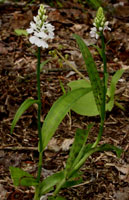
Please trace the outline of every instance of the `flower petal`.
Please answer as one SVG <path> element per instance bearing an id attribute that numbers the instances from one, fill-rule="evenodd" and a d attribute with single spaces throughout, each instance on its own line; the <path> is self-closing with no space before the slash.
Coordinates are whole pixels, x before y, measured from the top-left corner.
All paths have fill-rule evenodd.
<path id="1" fill-rule="evenodd" d="M 27 33 L 31 34 L 32 32 L 33 34 L 33 29 L 31 28 L 27 29 L 26 28 Z"/>
<path id="2" fill-rule="evenodd" d="M 36 42 L 38 38 L 35 36 L 31 36 L 29 39 L 30 43 L 35 44 L 36 44 Z"/>

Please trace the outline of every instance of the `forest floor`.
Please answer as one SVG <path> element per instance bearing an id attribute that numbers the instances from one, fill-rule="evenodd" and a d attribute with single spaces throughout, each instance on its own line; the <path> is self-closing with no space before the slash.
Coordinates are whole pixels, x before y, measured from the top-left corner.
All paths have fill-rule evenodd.
<path id="1" fill-rule="evenodd" d="M 29 200 L 33 199 L 34 191 L 33 187 L 28 188 L 20 187 L 15 188 L 11 179 L 9 170 L 9 166 L 19 167 L 36 176 L 38 159 L 38 155 L 37 146 L 38 142 L 37 127 L 37 109 L 34 105 L 28 109 L 16 125 L 13 135 L 10 134 L 11 123 L 18 108 L 23 101 L 28 98 L 32 98 L 36 99 L 37 94 L 36 89 L 36 62 L 37 64 L 36 54 L 37 48 L 29 43 L 28 37 L 24 36 L 17 36 L 14 29 L 24 29 L 28 28 L 33 16 L 37 14 L 38 4 L 34 3 L 26 6 L 24 0 L 17 3 L 12 1 L 0 4 L 0 98 L 0 200 Z M 107 64 L 110 77 L 119 69 L 125 69 L 124 73 L 117 85 L 115 98 L 126 109 L 123 111 L 115 105 L 111 112 L 107 113 L 101 144 L 106 143 L 116 145 L 124 150 L 120 159 L 112 152 L 108 152 L 96 153 L 89 157 L 82 169 L 84 182 L 76 187 L 61 190 L 61 195 L 67 199 L 88 200 L 129 200 L 129 4 L 127 0 L 115 1 L 111 1 L 107 0 L 105 16 L 110 22 L 111 32 L 106 33 L 106 41 L 109 41 L 106 48 L 107 52 Z M 57 49 L 65 56 L 67 53 L 69 62 L 75 66 L 87 77 L 88 77 L 81 54 L 73 36 L 73 33 L 79 34 L 84 40 L 90 49 L 98 66 L 101 65 L 101 58 L 91 45 L 97 42 L 95 39 L 91 39 L 89 34 L 96 11 L 90 7 L 80 4 L 75 1 L 64 1 L 60 9 L 56 4 L 53 8 L 47 7 L 48 20 L 55 26 L 55 38 L 50 44 L 49 49 L 42 50 L 41 59 L 43 61 L 50 59 L 41 73 L 42 112 L 41 122 L 43 122 L 45 117 L 55 100 L 63 94 L 60 84 L 60 79 L 68 92 L 68 83 L 73 80 L 77 80 L 79 77 L 64 61 L 60 61 L 58 57 L 50 55 L 50 51 Z M 47 149 L 45 150 L 43 158 L 42 179 L 47 176 L 64 168 L 69 151 L 69 147 L 72 142 L 77 128 L 86 128 L 90 122 L 94 122 L 95 124 L 89 136 L 89 142 L 95 141 L 97 134 L 100 120 L 99 117 L 89 117 L 79 115 L 71 111 L 71 121 L 67 115 L 60 125 Z M 118 3 L 123 2 L 123 4 Z"/>

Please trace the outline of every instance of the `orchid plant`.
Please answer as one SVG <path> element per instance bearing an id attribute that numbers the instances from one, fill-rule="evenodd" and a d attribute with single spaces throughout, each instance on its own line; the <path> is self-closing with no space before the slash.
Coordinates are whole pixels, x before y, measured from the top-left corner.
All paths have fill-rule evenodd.
<path id="1" fill-rule="evenodd" d="M 102 135 L 105 117 L 105 106 L 107 85 L 107 81 L 108 75 L 106 67 L 106 60 L 104 39 L 103 32 L 107 27 L 107 23 L 105 20 L 102 8 L 99 8 L 94 26 L 96 28 L 91 30 L 91 35 L 96 37 L 100 36 L 102 43 L 102 55 L 104 66 L 104 73 L 103 80 L 100 79 L 96 66 L 90 53 L 88 49 L 85 45 L 83 41 L 78 35 L 74 35 L 81 50 L 84 58 L 91 83 L 91 87 L 84 88 L 84 87 L 75 89 L 66 93 L 62 96 L 53 104 L 44 121 L 42 126 L 40 121 L 41 113 L 41 105 L 40 82 L 40 68 L 41 48 L 48 48 L 48 44 L 49 40 L 54 38 L 54 26 L 47 22 L 47 18 L 46 11 L 43 5 L 41 4 L 36 17 L 34 17 L 34 21 L 30 23 L 30 28 L 26 30 L 30 35 L 29 39 L 30 43 L 35 44 L 38 48 L 37 61 L 38 59 L 37 68 L 37 100 L 29 99 L 25 100 L 21 105 L 16 114 L 12 123 L 11 129 L 11 133 L 13 133 L 14 128 L 19 119 L 24 112 L 32 105 L 36 103 L 38 105 L 38 109 L 37 113 L 38 117 L 38 131 L 39 145 L 38 143 L 39 158 L 37 176 L 36 178 L 27 172 L 26 172 L 19 168 L 14 167 L 10 167 L 11 176 L 13 180 L 14 186 L 35 186 L 35 191 L 34 200 L 42 200 L 46 199 L 57 200 L 61 200 L 66 199 L 58 195 L 61 188 L 65 188 L 73 186 L 82 182 L 83 181 L 80 175 L 82 174 L 79 170 L 89 156 L 98 151 L 114 150 L 119 157 L 122 151 L 118 148 L 108 144 L 98 145 Z M 88 125 L 86 130 L 81 129 L 77 129 L 75 136 L 74 142 L 70 150 L 70 152 L 65 168 L 61 171 L 51 175 L 47 177 L 43 180 L 41 180 L 41 176 L 43 161 L 43 151 L 44 151 L 59 125 L 63 119 L 78 100 L 82 97 L 92 91 L 93 91 L 94 97 L 101 119 L 100 129 L 98 136 L 96 140 L 93 144 L 87 144 L 88 135 L 94 123 Z"/>

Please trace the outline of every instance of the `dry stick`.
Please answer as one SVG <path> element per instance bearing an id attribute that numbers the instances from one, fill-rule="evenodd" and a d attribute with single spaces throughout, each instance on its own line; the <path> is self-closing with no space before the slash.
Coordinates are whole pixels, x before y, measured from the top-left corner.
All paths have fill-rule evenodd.
<path id="1" fill-rule="evenodd" d="M 82 73 L 75 68 L 72 64 L 61 55 L 61 53 L 60 53 L 57 51 L 56 50 L 57 53 L 62 59 L 63 60 L 73 69 L 76 73 L 86 81 L 88 82 L 90 81 L 86 78 L 85 77 Z"/>
<path id="2" fill-rule="evenodd" d="M 6 146 L 0 146 L 0 150 L 12 150 L 13 151 L 20 150 L 18 151 L 23 150 L 36 151 L 38 151 L 38 147 L 25 147 L 21 146 L 23 147 L 19 146 L 15 147 L 14 146 L 10 147 Z"/>

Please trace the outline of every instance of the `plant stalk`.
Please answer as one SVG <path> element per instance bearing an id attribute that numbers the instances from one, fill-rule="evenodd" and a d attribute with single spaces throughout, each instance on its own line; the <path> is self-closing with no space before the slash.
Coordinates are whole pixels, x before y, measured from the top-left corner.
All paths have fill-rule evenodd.
<path id="1" fill-rule="evenodd" d="M 39 100 L 38 107 L 38 129 L 39 145 L 39 157 L 38 170 L 37 177 L 37 181 L 40 182 L 40 178 L 42 166 L 42 151 L 41 153 L 42 146 L 42 142 L 41 127 L 40 117 L 41 115 L 41 101 L 40 86 L 40 62 L 41 50 L 39 46 L 38 50 L 38 54 L 37 57 L 38 61 L 37 66 L 37 88 L 38 102 Z"/>

